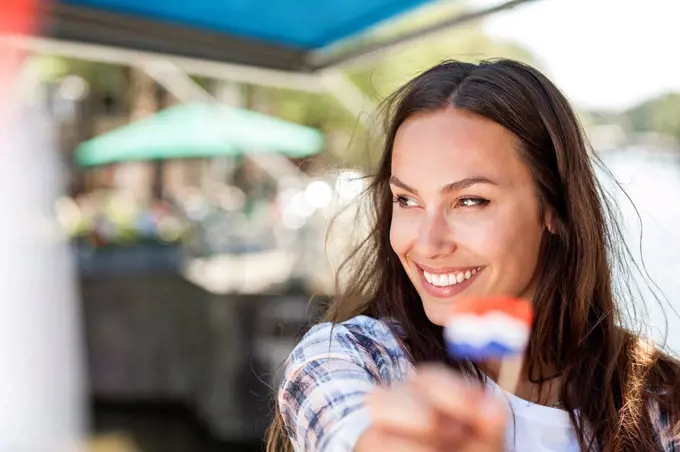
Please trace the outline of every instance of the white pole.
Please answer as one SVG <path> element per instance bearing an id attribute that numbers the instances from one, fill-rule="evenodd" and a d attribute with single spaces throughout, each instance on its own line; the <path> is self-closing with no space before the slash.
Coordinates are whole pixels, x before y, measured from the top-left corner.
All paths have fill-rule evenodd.
<path id="1" fill-rule="evenodd" d="M 85 395 L 83 382 L 81 328 L 74 282 L 74 272 L 67 245 L 57 226 L 54 208 L 62 183 L 55 143 L 47 115 L 38 103 L 21 100 L 21 93 L 16 90 L 6 97 L 3 93 L 3 102 L 10 102 L 13 93 L 15 108 L 8 109 L 0 126 L 0 451 L 25 452 L 57 452 L 79 450 L 83 445 Z"/>
<path id="2" fill-rule="evenodd" d="M 257 67 L 168 55 L 123 48 L 61 40 L 37 36 L 20 36 L 0 33 L 0 44 L 14 45 L 27 51 L 91 61 L 104 62 L 112 64 L 143 66 L 149 61 L 167 61 L 189 74 L 203 76 L 221 80 L 297 90 L 308 92 L 321 92 L 323 88 L 316 75 L 261 68 Z"/>
<path id="3" fill-rule="evenodd" d="M 349 78 L 346 74 L 339 69 L 326 69 L 319 74 L 327 93 L 334 97 L 338 103 L 359 120 L 365 127 L 370 129 L 373 124 L 374 117 L 377 110 L 377 103 L 364 93 Z"/>

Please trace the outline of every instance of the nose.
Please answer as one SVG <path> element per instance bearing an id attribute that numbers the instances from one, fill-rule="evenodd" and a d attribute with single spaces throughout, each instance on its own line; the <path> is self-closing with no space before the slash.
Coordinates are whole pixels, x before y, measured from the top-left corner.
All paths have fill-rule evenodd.
<path id="1" fill-rule="evenodd" d="M 442 213 L 434 213 L 433 214 L 424 216 L 416 243 L 418 254 L 428 258 L 433 258 L 449 255 L 455 251 L 457 247 L 450 224 Z"/>

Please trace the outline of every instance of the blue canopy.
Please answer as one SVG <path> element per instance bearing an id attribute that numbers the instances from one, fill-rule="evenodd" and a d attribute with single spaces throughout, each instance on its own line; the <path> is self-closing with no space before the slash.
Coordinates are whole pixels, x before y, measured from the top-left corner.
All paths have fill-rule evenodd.
<path id="1" fill-rule="evenodd" d="M 414 9 L 432 0 L 108 0 L 55 0 L 50 5 L 47 35 L 61 39 L 120 47 L 291 71 L 312 71 L 316 69 L 310 61 L 309 54 L 359 34 L 381 22 Z"/>

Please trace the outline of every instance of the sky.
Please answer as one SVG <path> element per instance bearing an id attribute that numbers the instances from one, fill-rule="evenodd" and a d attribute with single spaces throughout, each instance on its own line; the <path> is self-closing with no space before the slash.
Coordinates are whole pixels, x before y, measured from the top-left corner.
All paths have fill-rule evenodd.
<path id="1" fill-rule="evenodd" d="M 542 62 L 544 70 L 575 104 L 583 108 L 610 110 L 620 110 L 667 91 L 680 91 L 680 0 L 536 0 L 508 11 L 499 13 L 485 20 L 484 28 L 492 36 L 515 41 L 529 49 Z M 470 5 L 478 7 L 499 3 L 499 0 L 469 0 Z"/>

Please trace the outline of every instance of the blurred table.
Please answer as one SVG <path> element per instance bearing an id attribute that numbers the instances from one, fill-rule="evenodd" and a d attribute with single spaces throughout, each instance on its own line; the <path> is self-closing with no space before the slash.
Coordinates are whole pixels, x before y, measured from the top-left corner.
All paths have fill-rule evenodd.
<path id="1" fill-rule="evenodd" d="M 319 303 L 311 304 L 309 295 L 217 295 L 209 293 L 185 280 L 178 274 L 168 273 L 84 276 L 81 280 L 82 304 L 88 350 L 90 382 L 93 397 L 98 400 L 109 400 L 126 403 L 180 401 L 193 409 L 217 438 L 232 441 L 260 439 L 269 423 L 273 393 L 270 386 L 275 385 L 278 368 L 292 349 L 300 332 L 319 314 Z"/>

